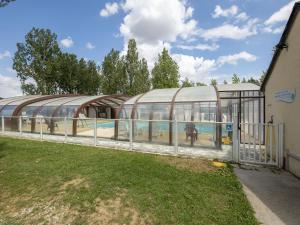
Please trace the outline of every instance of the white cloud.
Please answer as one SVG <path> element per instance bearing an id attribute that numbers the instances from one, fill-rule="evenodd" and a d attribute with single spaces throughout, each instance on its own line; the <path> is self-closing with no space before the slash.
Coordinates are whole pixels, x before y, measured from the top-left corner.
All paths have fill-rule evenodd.
<path id="1" fill-rule="evenodd" d="M 238 61 L 243 60 L 247 61 L 248 62 L 252 62 L 257 60 L 257 58 L 256 56 L 245 51 L 243 51 L 241 52 L 236 54 L 224 56 L 220 56 L 218 59 L 218 64 L 221 66 L 225 64 L 227 64 L 236 65 Z"/>
<path id="2" fill-rule="evenodd" d="M 137 46 L 140 57 L 146 58 L 150 70 L 152 69 L 159 53 L 160 53 L 164 47 L 170 50 L 172 43 L 176 42 L 179 38 L 186 41 L 195 36 L 197 32 L 197 21 L 192 18 L 194 9 L 191 6 L 187 5 L 187 1 L 181 0 L 157 0 L 153 1 L 145 0 L 127 0 L 122 4 L 122 8 L 126 14 L 120 27 L 120 34 L 124 39 L 124 44 L 123 55 L 127 50 L 127 44 L 129 39 L 134 38 L 137 42 Z"/>
<path id="3" fill-rule="evenodd" d="M 186 38 L 195 32 L 197 21 L 191 19 L 193 12 L 193 8 L 187 6 L 185 1 L 175 0 L 167 0 L 169 1 L 161 0 L 152 1 L 146 0 L 126 0 L 123 6 L 123 8 L 127 14 L 124 19 L 121 25 L 120 30 L 121 35 L 126 39 L 135 38 L 139 43 L 156 44 L 160 41 L 173 42 L 179 37 Z"/>
<path id="4" fill-rule="evenodd" d="M 262 32 L 268 33 L 277 34 L 278 34 L 282 33 L 285 27 L 286 26 L 282 26 L 275 28 L 274 28 L 271 26 L 266 26 L 261 29 L 262 31 Z"/>
<path id="5" fill-rule="evenodd" d="M 220 26 L 214 28 L 203 30 L 205 29 L 199 30 L 199 35 L 206 40 L 211 40 L 209 39 L 215 40 L 223 38 L 238 40 L 241 40 L 246 38 L 257 34 L 257 29 L 258 19 L 250 19 L 244 26 L 240 26 L 229 24 L 224 24 Z"/>
<path id="6" fill-rule="evenodd" d="M 103 17 L 107 17 L 118 13 L 119 9 L 119 7 L 118 3 L 114 2 L 112 3 L 107 3 L 105 4 L 105 8 L 100 11 L 99 15 Z"/>
<path id="7" fill-rule="evenodd" d="M 4 76 L 0 74 L 0 97 L 10 97 L 20 95 L 22 95 L 21 86 L 19 81 L 16 77 Z"/>
<path id="8" fill-rule="evenodd" d="M 216 51 L 220 46 L 214 43 L 215 44 L 209 45 L 210 44 L 205 44 L 189 45 L 177 45 L 177 49 L 178 48 L 186 50 L 194 50 L 211 51 Z"/>
<path id="9" fill-rule="evenodd" d="M 74 44 L 74 42 L 70 36 L 69 35 L 66 39 L 62 39 L 60 42 L 63 47 L 68 48 L 72 47 Z"/>
<path id="10" fill-rule="evenodd" d="M 92 42 L 87 42 L 86 44 L 86 48 L 91 50 L 95 48 L 96 46 L 91 43 Z"/>
<path id="11" fill-rule="evenodd" d="M 10 58 L 12 56 L 10 52 L 7 50 L 2 53 L 0 51 L 0 60 L 7 58 Z"/>
<path id="12" fill-rule="evenodd" d="M 281 8 L 276 12 L 271 15 L 265 22 L 265 25 L 273 25 L 279 22 L 287 21 L 292 11 L 294 5 L 296 1 L 297 0 L 293 0 Z"/>
<path id="13" fill-rule="evenodd" d="M 234 5 L 227 9 L 223 9 L 220 5 L 216 5 L 216 7 L 213 14 L 212 15 L 213 18 L 226 17 L 228 17 L 233 16 L 237 14 L 239 10 L 237 6 L 235 5 Z"/>
<path id="14" fill-rule="evenodd" d="M 243 12 L 239 14 L 235 17 L 237 21 L 245 21 L 249 19 L 249 15 L 248 17 L 247 13 Z"/>
<path id="15" fill-rule="evenodd" d="M 194 81 L 200 81 L 207 80 L 211 72 L 217 69 L 217 65 L 215 60 L 205 59 L 202 57 L 196 57 L 187 55 L 179 54 L 173 54 L 172 56 L 173 58 L 177 63 L 179 67 L 179 71 L 182 77 L 184 78 L 186 77 Z"/>
<path id="16" fill-rule="evenodd" d="M 224 77 L 220 75 L 214 76 L 211 74 L 215 74 L 219 68 L 226 64 L 235 65 L 241 60 L 249 62 L 254 62 L 257 58 L 256 56 L 244 51 L 239 53 L 225 56 L 220 56 L 217 60 L 211 59 L 206 59 L 203 57 L 196 57 L 187 55 L 179 54 L 173 54 L 172 57 L 177 63 L 179 67 L 179 72 L 183 79 L 186 77 L 194 81 L 200 81 L 208 83 L 212 79 L 223 79 Z"/>

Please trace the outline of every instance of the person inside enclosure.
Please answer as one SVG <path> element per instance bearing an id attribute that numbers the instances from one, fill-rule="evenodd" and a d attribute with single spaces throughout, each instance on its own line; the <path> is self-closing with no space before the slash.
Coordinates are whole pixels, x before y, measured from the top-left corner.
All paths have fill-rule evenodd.
<path id="1" fill-rule="evenodd" d="M 187 122 L 184 130 L 186 131 L 186 141 L 187 143 L 189 136 L 191 139 L 193 143 L 195 141 L 198 140 L 198 130 L 196 128 L 194 123 L 190 122 L 188 122 L 188 124 Z"/>
<path id="2" fill-rule="evenodd" d="M 45 123 L 47 126 L 47 130 L 54 131 L 56 127 L 58 130 L 58 124 L 53 121 L 50 119 L 44 118 Z"/>

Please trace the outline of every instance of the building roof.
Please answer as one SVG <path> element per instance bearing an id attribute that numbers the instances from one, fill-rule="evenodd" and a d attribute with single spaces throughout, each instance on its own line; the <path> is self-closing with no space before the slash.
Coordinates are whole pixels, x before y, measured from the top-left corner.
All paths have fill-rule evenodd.
<path id="1" fill-rule="evenodd" d="M 260 89 L 260 87 L 259 86 L 252 83 L 239 83 L 235 84 L 221 84 L 216 86 L 218 90 L 218 91 L 222 92 L 227 91 L 259 91 Z"/>
<path id="2" fill-rule="evenodd" d="M 217 95 L 217 91 L 220 92 L 227 92 L 250 91 L 259 91 L 260 87 L 254 84 L 250 83 L 240 83 L 238 84 L 231 84 L 217 85 L 215 89 L 214 86 L 201 86 L 181 88 L 156 89 L 150 91 L 146 93 L 135 96 L 131 98 L 124 103 L 126 105 L 132 105 L 138 103 L 138 104 L 143 103 L 170 103 L 175 102 L 173 103 L 196 102 L 216 102 L 218 99 Z"/>
<path id="3" fill-rule="evenodd" d="M 104 105 L 109 106 L 113 108 L 118 108 L 129 97 L 122 95 L 103 95 L 97 96 L 63 95 L 43 95 L 45 96 L 37 95 L 30 95 L 28 96 L 21 96 L 8 98 L 0 100 L 0 116 L 17 116 L 24 112 L 30 112 L 30 116 L 33 116 L 40 112 L 47 111 L 48 115 L 49 116 L 53 114 L 60 109 L 70 109 L 74 109 L 74 117 L 76 117 L 78 113 L 83 107 L 91 105 Z"/>
<path id="4" fill-rule="evenodd" d="M 261 86 L 261 90 L 264 90 L 266 84 L 271 75 L 275 65 L 280 55 L 282 48 L 281 46 L 286 43 L 287 38 L 289 34 L 297 16 L 300 10 L 300 2 L 296 2 L 294 6 L 291 14 L 288 21 L 280 40 L 278 45 L 276 45 L 276 49 L 268 69 L 266 73 L 266 75 Z"/>

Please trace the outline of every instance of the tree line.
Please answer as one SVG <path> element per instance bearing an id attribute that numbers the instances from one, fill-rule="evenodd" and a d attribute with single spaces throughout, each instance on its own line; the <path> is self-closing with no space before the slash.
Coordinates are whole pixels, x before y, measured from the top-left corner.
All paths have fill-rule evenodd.
<path id="1" fill-rule="evenodd" d="M 42 29 L 34 28 L 26 34 L 24 43 L 17 43 L 17 49 L 13 61 L 13 68 L 17 73 L 18 78 L 20 79 L 22 91 L 26 94 L 85 94 L 89 95 L 106 94 L 124 94 L 132 96 L 149 91 L 150 89 L 201 86 L 208 85 L 200 82 L 194 82 L 186 78 L 180 83 L 179 67 L 169 54 L 168 50 L 164 48 L 159 55 L 151 72 L 149 71 L 146 59 L 139 57 L 136 41 L 133 39 L 128 40 L 128 46 L 126 54 L 122 54 L 119 50 L 112 49 L 105 57 L 100 67 L 92 60 L 86 60 L 83 58 L 78 58 L 75 54 L 62 52 L 57 41 L 57 35 L 48 29 Z M 262 82 L 253 78 L 241 80 L 235 73 L 232 78 L 232 83 L 247 82 L 258 84 Z M 210 85 L 217 85 L 217 80 L 211 80 Z"/>

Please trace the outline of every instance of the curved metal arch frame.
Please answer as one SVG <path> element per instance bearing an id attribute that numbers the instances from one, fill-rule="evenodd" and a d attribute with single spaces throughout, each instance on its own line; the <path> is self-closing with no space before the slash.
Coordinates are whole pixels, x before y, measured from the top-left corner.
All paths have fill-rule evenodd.
<path id="1" fill-rule="evenodd" d="M 147 93 L 149 92 L 147 92 L 142 94 L 135 100 L 135 101 L 133 106 L 131 114 L 132 124 L 132 137 L 134 137 L 134 126 L 135 122 L 134 124 L 134 119 L 136 112 L 138 104 L 138 101 Z"/>
<path id="2" fill-rule="evenodd" d="M 12 103 L 21 100 L 21 99 L 14 99 L 12 101 L 10 101 L 4 105 L 0 108 L 0 113 L 1 113 L 1 111 L 8 105 Z M 26 100 L 27 98 L 23 99 Z M 26 96 L 23 96 L 26 97 Z M 29 98 L 29 97 L 28 98 Z"/>
<path id="3" fill-rule="evenodd" d="M 68 97 L 66 96 L 60 96 L 57 98 L 53 99 L 53 101 L 48 101 L 50 102 L 45 103 L 40 106 L 33 112 L 32 117 L 33 119 L 31 125 L 31 132 L 33 133 L 35 129 L 36 119 L 37 114 L 40 112 L 43 107 L 44 106 L 48 104 L 49 103 L 51 103 L 57 101 L 57 99 L 59 99 L 61 97 Z"/>
<path id="4" fill-rule="evenodd" d="M 217 107 L 216 116 L 216 121 L 218 122 L 222 122 L 221 104 L 220 95 L 218 89 L 216 85 L 213 85 L 213 88 L 214 86 L 216 92 L 217 98 L 216 109 Z M 217 148 L 221 148 L 222 140 L 221 141 L 222 137 L 222 125 L 218 123 L 216 126 L 217 126 L 216 133 L 216 142 Z"/>
<path id="5" fill-rule="evenodd" d="M 178 94 L 182 89 L 184 87 L 182 87 L 178 89 L 174 95 L 171 102 L 171 105 L 169 117 L 170 122 L 169 129 L 169 145 L 172 145 L 173 139 L 173 122 L 172 122 L 174 118 L 173 119 L 174 113 L 175 101 Z"/>
<path id="6" fill-rule="evenodd" d="M 28 105 L 34 103 L 45 100 L 57 98 L 60 96 L 56 95 L 48 95 L 46 96 L 41 96 L 37 98 L 31 99 L 28 100 L 22 103 L 15 108 L 12 114 L 12 118 L 10 118 L 11 122 L 12 129 L 14 129 L 18 130 L 18 121 L 13 118 L 21 115 L 19 115 L 22 109 Z M 7 105 L 16 101 L 13 101 L 9 103 L 5 105 Z M 2 110 L 4 108 L 3 106 Z M 32 127 L 31 128 L 32 130 Z"/>
<path id="7" fill-rule="evenodd" d="M 75 111 L 74 116 L 74 118 L 78 118 L 80 111 L 85 107 L 89 105 L 94 102 L 98 102 L 99 100 L 99 103 L 102 99 L 117 98 L 122 96 L 126 97 L 126 95 L 122 95 L 117 94 L 113 95 L 108 95 L 102 96 L 98 98 L 88 101 L 78 107 L 79 108 Z M 73 136 L 76 136 L 77 134 L 77 119 L 73 120 Z"/>
<path id="8" fill-rule="evenodd" d="M 56 97 L 50 98 L 49 97 L 49 101 L 50 99 L 53 101 L 50 101 L 41 105 L 35 110 L 34 111 L 32 115 L 31 132 L 33 133 L 35 129 L 36 119 L 37 114 L 40 112 L 43 107 L 44 106 L 48 104 L 56 101 L 60 99 L 61 98 L 68 97 L 72 97 L 79 96 L 81 95 L 71 94 L 65 94 L 61 95 L 52 95 Z M 24 107 L 33 103 L 34 103 L 36 102 L 34 102 L 30 103 L 25 106 L 21 107 L 17 115 L 19 115 L 19 114 L 23 108 Z M 44 99 L 40 100 L 41 101 L 46 100 L 48 99 Z M 37 102 L 38 102 L 37 100 L 36 103 Z M 59 107 L 58 105 L 57 107 Z"/>

